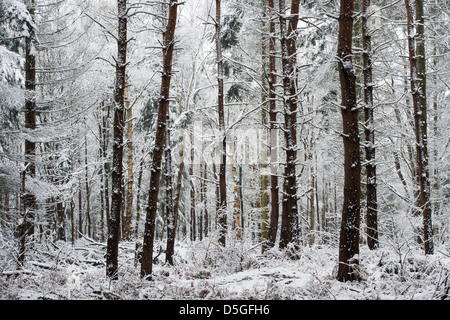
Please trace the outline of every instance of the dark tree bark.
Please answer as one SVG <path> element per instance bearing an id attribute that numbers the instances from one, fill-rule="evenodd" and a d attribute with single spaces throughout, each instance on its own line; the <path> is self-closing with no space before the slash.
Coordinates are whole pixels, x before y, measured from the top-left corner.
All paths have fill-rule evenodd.
<path id="1" fill-rule="evenodd" d="M 196 196 L 194 180 L 194 151 L 193 142 L 194 136 L 193 131 L 191 131 L 190 136 L 191 145 L 190 160 L 189 174 L 190 176 L 190 197 L 191 201 L 190 206 L 190 224 L 191 228 L 190 229 L 191 241 L 195 241 L 197 238 L 197 232 L 196 228 L 197 224 L 196 217 L 197 219 L 196 208 Z"/>
<path id="2" fill-rule="evenodd" d="M 275 34 L 276 30 L 275 25 L 275 11 L 274 0 L 268 0 L 269 10 L 269 72 L 269 114 L 270 122 L 269 126 L 270 130 L 271 166 L 271 176 L 270 180 L 271 196 L 271 206 L 270 223 L 268 231 L 268 238 L 267 247 L 274 247 L 275 245 L 278 227 L 279 215 L 279 193 L 277 169 L 277 165 L 278 159 L 277 155 L 278 131 L 276 127 L 277 120 L 276 99 L 276 95 L 275 86 L 277 82 L 276 69 L 276 54 L 275 43 L 276 39 Z"/>
<path id="3" fill-rule="evenodd" d="M 200 184 L 199 189 L 200 203 L 202 208 L 199 210 L 198 221 L 198 232 L 199 240 L 201 241 L 203 240 L 204 224 L 204 205 L 205 207 L 204 200 L 204 191 L 203 193 L 204 187 L 204 182 L 202 177 L 203 171 L 203 164 L 201 163 L 200 162 L 199 171 L 200 176 L 199 183 Z"/>
<path id="4" fill-rule="evenodd" d="M 106 219 L 106 230 L 109 231 L 110 201 L 109 190 L 110 168 L 110 164 L 107 160 L 108 150 L 108 123 L 107 119 L 109 118 L 110 114 L 110 106 L 108 102 L 104 102 L 102 105 L 101 125 L 99 122 L 99 136 L 101 137 L 100 146 L 100 154 L 101 160 L 103 164 L 101 168 L 101 186 L 103 198 L 103 205 L 104 209 L 102 212 L 101 229 L 102 227 L 101 238 L 104 239 L 104 222 Z"/>
<path id="5" fill-rule="evenodd" d="M 179 167 L 177 177 L 177 186 L 175 192 L 175 196 L 173 208 L 173 228 L 168 229 L 168 234 L 166 252 L 166 262 L 173 266 L 173 258 L 175 241 L 175 237 L 177 228 L 179 207 L 181 191 L 182 183 L 182 179 L 184 168 L 184 160 L 182 160 Z M 183 145 L 180 150 L 180 158 L 183 159 L 184 151 Z"/>
<path id="6" fill-rule="evenodd" d="M 365 137 L 366 139 L 365 144 L 367 179 L 367 243 L 371 250 L 378 248 L 378 215 L 377 192 L 376 163 L 375 152 L 376 154 L 375 143 L 374 110 L 373 95 L 372 58 L 372 54 L 371 33 L 368 24 L 368 9 L 371 3 L 371 0 L 363 0 L 362 25 L 363 57 L 364 89 Z"/>
<path id="7" fill-rule="evenodd" d="M 343 123 L 344 163 L 344 198 L 339 245 L 339 264 L 337 278 L 340 281 L 351 281 L 359 279 L 358 267 L 359 263 L 358 256 L 359 252 L 360 202 L 361 192 L 360 185 L 361 175 L 360 150 L 360 141 L 358 123 L 358 111 L 356 97 L 356 78 L 353 65 L 352 43 L 354 4 L 354 0 L 341 0 L 340 5 L 338 48 L 337 57 L 339 61 L 339 72 L 342 98 L 341 107 Z"/>
<path id="8" fill-rule="evenodd" d="M 83 219 L 82 200 L 82 185 L 81 174 L 78 178 L 78 231 L 79 235 L 83 234 Z M 78 164 L 81 169 L 81 150 L 78 154 Z"/>
<path id="9" fill-rule="evenodd" d="M 428 201 L 430 201 L 430 208 L 422 212 L 424 220 L 424 234 L 425 250 L 427 254 L 433 254 L 434 250 L 434 245 L 428 243 L 433 241 L 432 222 L 431 218 L 432 214 L 431 201 L 431 189 L 429 171 L 428 135 L 428 114 L 427 91 L 426 62 L 425 30 L 424 0 L 415 0 L 416 16 L 416 21 L 417 25 L 416 34 L 417 71 L 418 89 L 420 93 L 420 97 L 419 98 L 422 122 L 423 148 L 424 157 L 423 166 L 425 167 L 426 181 L 428 192 Z M 418 202 L 418 207 L 423 208 L 424 201 Z"/>
<path id="10" fill-rule="evenodd" d="M 115 100 L 114 117 L 114 132 L 113 155 L 112 182 L 111 213 L 109 219 L 106 260 L 106 275 L 112 279 L 118 279 L 118 250 L 120 238 L 120 226 L 121 210 L 123 202 L 123 190 L 122 186 L 123 170 L 123 157 L 124 141 L 123 137 L 124 129 L 124 119 L 125 105 L 124 97 L 126 82 L 127 44 L 127 35 L 128 13 L 126 0 L 118 0 L 118 38 L 117 36 L 118 53 L 116 67 Z"/>
<path id="11" fill-rule="evenodd" d="M 74 218 L 75 204 L 72 198 L 70 201 L 71 223 L 71 240 L 72 246 L 74 246 L 75 238 L 75 222 Z"/>
<path id="12" fill-rule="evenodd" d="M 227 205 L 226 198 L 226 137 L 225 126 L 224 103 L 224 76 L 223 63 L 221 39 L 221 0 L 216 0 L 215 34 L 216 40 L 216 47 L 218 78 L 218 110 L 219 132 L 221 136 L 221 147 L 219 171 L 219 198 L 220 200 L 217 215 L 218 215 L 219 231 L 219 243 L 225 247 L 226 241 L 226 231 L 227 227 L 226 210 Z"/>
<path id="13" fill-rule="evenodd" d="M 423 220 L 423 238 L 425 254 L 433 254 L 434 250 L 432 220 L 432 210 L 430 198 L 429 172 L 426 147 L 426 116 L 422 115 L 424 111 L 426 114 L 426 107 L 422 105 L 422 101 L 427 102 L 424 99 L 424 93 L 422 93 L 424 83 L 420 86 L 419 78 L 419 73 L 424 71 L 424 66 L 419 67 L 418 61 L 419 57 L 416 51 L 416 43 L 414 23 L 413 6 L 409 0 L 405 0 L 405 4 L 407 15 L 408 41 L 410 68 L 410 80 L 413 103 L 416 144 L 416 161 L 417 177 L 419 184 L 419 195 L 417 201 L 417 207 L 422 212 Z M 424 72 L 421 76 L 425 77 Z M 417 2 L 420 6 L 420 1 Z"/>
<path id="14" fill-rule="evenodd" d="M 136 215 L 135 230 L 134 230 L 136 240 L 139 236 L 139 227 L 141 208 L 141 203 L 140 205 L 141 199 L 141 188 L 143 175 L 144 167 L 144 157 L 143 157 L 140 162 L 139 167 L 138 179 L 137 184 L 136 206 Z"/>
<path id="15" fill-rule="evenodd" d="M 200 240 L 208 236 L 209 226 L 209 220 L 207 204 L 207 196 L 208 196 L 207 192 L 208 188 L 206 183 L 208 179 L 208 174 L 207 165 L 205 162 L 200 169 L 200 172 L 204 171 L 203 172 L 203 176 L 201 188 L 201 201 L 203 204 L 203 224 L 202 222 L 203 227 L 202 228 L 203 232 L 200 233 L 201 238 Z"/>
<path id="16" fill-rule="evenodd" d="M 57 219 L 58 217 L 57 223 L 58 240 L 66 241 L 65 228 L 65 210 L 64 203 L 60 201 L 56 205 Z"/>
<path id="17" fill-rule="evenodd" d="M 133 209 L 133 198 L 134 176 L 133 148 L 133 105 L 130 104 L 130 100 L 128 86 L 128 81 L 126 81 L 125 96 L 125 100 L 126 116 L 127 122 L 126 124 L 127 128 L 126 132 L 127 154 L 127 172 L 126 195 L 126 212 L 124 222 L 124 226 L 123 239 L 129 241 L 132 235 L 131 224 Z"/>
<path id="18" fill-rule="evenodd" d="M 146 216 L 141 264 L 141 277 L 150 277 L 152 273 L 153 259 L 153 251 L 155 231 L 155 224 L 157 209 L 162 160 L 162 156 L 164 151 L 167 122 L 167 116 L 169 105 L 169 101 L 170 87 L 172 75 L 172 64 L 174 48 L 175 33 L 177 18 L 178 3 L 177 0 L 171 0 L 169 6 L 169 12 L 167 26 L 164 34 L 163 51 L 163 71 L 161 83 L 160 95 L 156 134 L 155 139 L 155 146 L 153 152 L 153 159 L 151 169 L 148 204 Z"/>
<path id="19" fill-rule="evenodd" d="M 170 115 L 167 111 L 167 129 L 165 141 L 166 148 L 165 151 L 165 163 L 166 193 L 167 232 L 166 260 L 170 265 L 174 265 L 173 264 L 174 243 L 176 234 L 176 222 L 174 212 L 173 198 L 172 179 L 172 163 L 171 140 Z"/>
<path id="20" fill-rule="evenodd" d="M 416 43 L 417 65 L 417 84 L 420 94 L 419 98 L 420 102 L 421 114 L 422 119 L 425 160 L 426 167 L 428 164 L 428 117 L 427 88 L 426 65 L 425 25 L 424 0 L 415 0 L 416 16 Z M 429 178 L 429 173 L 427 170 L 427 181 Z"/>
<path id="21" fill-rule="evenodd" d="M 296 173 L 297 149 L 296 141 L 297 137 L 296 123 L 297 119 L 297 109 L 298 105 L 297 96 L 296 47 L 297 31 L 299 8 L 299 0 L 292 0 L 291 6 L 290 17 L 287 22 L 285 15 L 286 9 L 284 0 L 279 0 L 281 42 L 283 77 L 283 87 L 284 91 L 283 96 L 285 123 L 286 159 L 283 188 L 284 193 L 282 211 L 281 230 L 279 248 L 284 249 L 295 238 L 296 230 L 295 221 L 298 214 L 297 199 Z"/>
<path id="22" fill-rule="evenodd" d="M 33 178 L 36 176 L 36 142 L 25 139 L 25 170 L 23 173 L 23 223 L 19 226 L 20 242 L 20 248 L 18 258 L 18 262 L 24 262 L 26 246 L 28 239 L 34 235 L 34 223 L 36 207 L 36 196 L 26 190 L 26 177 Z M 25 128 L 31 131 L 36 129 L 36 101 L 35 97 L 36 87 L 36 57 L 33 51 L 33 40 L 31 36 L 25 38 L 25 87 L 26 91 L 25 108 Z M 33 21 L 35 16 L 35 2 L 32 0 L 27 8 Z"/>
<path id="23" fill-rule="evenodd" d="M 86 200 L 86 209 L 87 229 L 87 233 L 91 238 L 92 236 L 92 226 L 90 212 L 90 189 L 88 173 L 88 162 L 87 141 L 87 137 L 85 134 L 85 152 L 84 156 L 85 164 L 85 180 Z"/>
<path id="24" fill-rule="evenodd" d="M 269 97 L 268 93 L 269 91 L 268 84 L 270 81 L 270 69 L 267 62 L 269 54 L 268 49 L 268 45 L 271 37 L 270 33 L 267 35 L 263 33 L 261 37 L 261 60 L 262 66 L 261 83 L 263 88 L 261 92 L 261 123 L 262 127 L 261 162 L 260 166 L 261 176 L 260 180 L 261 182 L 261 191 L 260 195 L 261 201 L 261 238 L 262 244 L 261 249 L 261 253 L 264 253 L 267 247 L 269 228 L 270 224 L 269 219 L 269 194 L 268 190 L 269 186 L 269 174 L 267 173 L 268 165 L 268 151 L 265 146 L 267 142 L 267 133 L 270 133 L 270 129 L 266 131 L 269 121 L 265 109 L 267 104 L 269 104 Z M 265 0 L 261 0 L 263 13 L 261 27 L 264 32 L 268 25 L 267 20 L 268 22 L 268 10 Z M 239 190 L 241 190 L 240 180 L 238 179 Z M 239 166 L 239 174 L 240 170 L 241 166 Z M 269 149 L 270 147 L 270 141 L 269 143 Z"/>

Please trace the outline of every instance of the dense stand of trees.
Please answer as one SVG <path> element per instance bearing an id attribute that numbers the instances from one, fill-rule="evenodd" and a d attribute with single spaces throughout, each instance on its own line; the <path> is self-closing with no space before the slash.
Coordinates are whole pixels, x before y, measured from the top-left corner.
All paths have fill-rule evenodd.
<path id="1" fill-rule="evenodd" d="M 339 263 L 336 278 L 341 281 L 358 280 L 360 245 L 367 245 L 372 251 L 386 244 L 400 228 L 405 239 L 415 238 L 426 254 L 434 254 L 434 246 L 448 241 L 448 155 L 448 72 L 449 9 L 444 2 L 347 0 L 333 1 L 213 0 L 159 2 L 124 0 L 89 3 L 85 1 L 5 0 L 0 5 L 0 125 L 0 227 L 2 235 L 14 235 L 17 245 L 17 263 L 26 264 L 27 250 L 44 237 L 73 243 L 82 236 L 107 243 L 106 275 L 117 280 L 119 241 L 136 241 L 142 277 L 151 279 L 156 241 L 165 240 L 166 263 L 175 264 L 176 242 L 213 239 L 223 247 L 249 242 L 260 245 L 263 253 L 274 248 L 285 250 L 293 260 L 301 246 L 320 244 L 336 245 Z"/>

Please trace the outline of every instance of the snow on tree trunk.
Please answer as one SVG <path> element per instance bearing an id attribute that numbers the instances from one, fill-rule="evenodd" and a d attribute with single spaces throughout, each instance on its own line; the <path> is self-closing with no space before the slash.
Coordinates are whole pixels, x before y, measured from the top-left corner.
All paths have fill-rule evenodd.
<path id="1" fill-rule="evenodd" d="M 197 230 L 196 228 L 197 224 L 196 203 L 196 187 L 194 181 L 194 154 L 195 156 L 194 149 L 194 134 L 192 130 L 190 133 L 191 148 L 190 153 L 190 165 L 189 169 L 190 181 L 190 198 L 191 200 L 190 205 L 191 229 L 190 227 L 191 237 L 191 241 L 196 241 L 197 237 Z"/>
<path id="2" fill-rule="evenodd" d="M 26 190 L 26 177 L 33 178 L 36 176 L 36 142 L 25 139 L 25 170 L 23 173 L 23 206 L 22 223 L 20 226 L 20 248 L 18 260 L 23 263 L 26 246 L 29 238 L 34 235 L 34 225 L 36 206 L 36 196 L 32 193 Z M 25 129 L 31 131 L 36 129 L 36 59 L 32 36 L 30 34 L 25 40 L 25 88 L 27 92 L 25 102 Z M 35 15 L 35 2 L 32 0 L 27 8 L 33 22 Z"/>
<path id="3" fill-rule="evenodd" d="M 261 149 L 261 240 L 263 243 L 261 250 L 262 254 L 266 249 L 268 240 L 269 224 L 269 194 L 268 190 L 269 176 L 267 169 L 268 169 L 268 151 L 266 147 L 268 136 L 267 131 L 268 121 L 265 106 L 268 101 L 268 94 L 265 92 L 269 92 L 268 83 L 271 79 L 267 77 L 267 43 L 266 38 L 270 38 L 270 33 L 268 37 L 264 33 L 261 38 L 261 47 L 262 69 L 261 82 L 264 89 L 262 91 L 261 125 L 262 130 Z M 266 27 L 267 15 L 267 9 L 265 5 L 266 1 L 262 0 L 263 18 L 261 25 L 263 31 Z M 269 143 L 269 149 L 270 147 L 270 141 Z"/>
<path id="4" fill-rule="evenodd" d="M 162 156 L 164 151 L 167 120 L 167 115 L 169 107 L 170 89 L 172 74 L 172 64 L 175 40 L 175 33 L 177 18 L 177 14 L 178 4 L 177 0 L 171 0 L 169 6 L 169 14 L 166 29 L 164 34 L 163 51 L 163 72 L 161 82 L 160 96 L 158 113 L 157 126 L 155 138 L 155 144 L 153 152 L 153 160 L 151 166 L 148 205 L 146 212 L 146 217 L 142 250 L 141 273 L 141 277 L 148 277 L 152 275 L 153 257 L 153 252 L 156 216 L 158 200 L 160 178 L 161 172 Z"/>
<path id="5" fill-rule="evenodd" d="M 377 192 L 375 149 L 374 105 L 373 96 L 372 59 L 372 54 L 371 33 L 368 22 L 369 16 L 368 10 L 371 4 L 371 0 L 363 0 L 362 25 L 363 57 L 364 87 L 365 137 L 366 139 L 365 144 L 367 176 L 367 242 L 370 249 L 374 249 L 378 247 L 378 215 Z"/>
<path id="6" fill-rule="evenodd" d="M 274 20 L 276 16 L 274 0 L 268 0 L 269 10 L 269 72 L 269 92 L 270 132 L 271 176 L 270 180 L 271 196 L 271 205 L 270 224 L 268 232 L 268 241 L 267 245 L 270 247 L 274 247 L 277 235 L 279 216 L 279 199 L 277 165 L 278 160 L 277 155 L 278 130 L 276 128 L 277 117 L 276 102 L 276 92 L 275 86 L 277 82 L 276 59 L 275 55 L 276 55 L 275 43 L 276 39 L 275 35 L 276 29 Z"/>
<path id="7" fill-rule="evenodd" d="M 226 213 L 227 202 L 226 195 L 226 137 L 225 126 L 224 103 L 224 75 L 222 51 L 221 38 L 221 0 L 216 0 L 215 32 L 217 69 L 218 75 L 218 110 L 219 132 L 221 136 L 221 149 L 219 169 L 219 205 L 218 209 L 219 237 L 219 243 L 224 246 L 226 242 L 226 229 L 227 224 Z"/>
<path id="8" fill-rule="evenodd" d="M 341 0 L 340 5 L 339 30 L 338 41 L 338 50 L 337 57 L 339 61 L 339 71 L 342 99 L 341 106 L 343 125 L 344 159 L 344 197 L 341 226 L 339 244 L 339 262 L 337 278 L 340 281 L 351 281 L 359 279 L 358 264 L 359 266 L 359 245 L 360 235 L 359 231 L 360 223 L 360 204 L 361 188 L 360 184 L 361 176 L 360 149 L 360 141 L 358 123 L 358 111 L 356 97 L 356 78 L 353 65 L 352 42 L 353 28 L 354 0 Z"/>
<path id="9" fill-rule="evenodd" d="M 131 229 L 131 224 L 133 208 L 133 190 L 134 178 L 133 145 L 133 107 L 130 103 L 129 97 L 128 82 L 126 82 L 125 95 L 125 101 L 127 124 L 127 137 L 126 141 L 127 145 L 127 180 L 126 203 L 126 213 L 124 222 L 125 222 L 124 230 L 123 239 L 130 240 L 132 232 Z"/>
<path id="10" fill-rule="evenodd" d="M 234 225 L 236 232 L 236 240 L 242 240 L 242 225 L 241 221 L 240 200 L 240 196 L 239 192 L 240 188 L 240 184 L 236 166 L 234 163 L 235 151 L 232 143 L 232 149 L 230 153 L 230 158 L 229 160 L 233 179 L 234 185 L 234 205 L 233 209 L 234 221 Z"/>
<path id="11" fill-rule="evenodd" d="M 126 82 L 127 46 L 127 25 L 128 21 L 127 0 L 118 0 L 118 33 L 117 42 L 118 52 L 116 66 L 115 101 L 114 114 L 114 130 L 112 176 L 111 213 L 109 219 L 106 260 L 106 275 L 112 279 L 117 279 L 118 275 L 118 250 L 120 234 L 120 217 L 123 200 L 122 185 L 123 172 L 124 128 L 124 124 L 125 101 L 124 99 Z"/>
<path id="12" fill-rule="evenodd" d="M 183 137 L 182 144 L 180 149 L 179 158 L 182 159 L 178 169 L 177 179 L 176 184 L 175 197 L 173 207 L 173 218 L 173 226 L 169 225 L 167 242 L 166 255 L 166 262 L 173 265 L 173 258 L 175 242 L 178 219 L 178 216 L 180 200 L 183 173 L 184 169 L 184 139 Z"/>
<path id="13" fill-rule="evenodd" d="M 285 167 L 283 189 L 284 194 L 282 210 L 281 233 L 279 247 L 283 249 L 295 238 L 296 229 L 294 222 L 298 214 L 297 199 L 296 172 L 297 148 L 296 142 L 297 138 L 296 126 L 297 116 L 297 106 L 298 108 L 297 98 L 296 44 L 299 7 L 299 0 L 293 0 L 291 4 L 291 10 L 289 19 L 286 19 L 286 8 L 284 0 L 279 0 L 281 44 L 281 51 L 283 74 L 283 97 L 285 124 L 286 162 Z"/>
<path id="14" fill-rule="evenodd" d="M 172 171 L 172 160 L 171 139 L 170 118 L 170 114 L 171 113 L 167 112 L 167 129 L 165 141 L 165 163 L 166 193 L 167 231 L 167 241 L 166 260 L 169 264 L 173 265 L 173 245 L 175 240 L 176 232 L 176 218 L 177 218 L 174 214 L 173 198 L 172 179 L 173 172 Z M 169 248 L 172 243 L 170 254 L 169 252 Z"/>
<path id="15" fill-rule="evenodd" d="M 416 38 L 414 25 L 413 6 L 409 0 L 405 0 L 405 4 L 407 15 L 408 41 L 410 68 L 410 77 L 411 91 L 413 102 L 416 145 L 416 158 L 419 187 L 419 193 L 416 204 L 419 211 L 421 210 L 423 218 L 423 238 L 425 254 L 434 254 L 432 219 L 432 210 L 430 198 L 430 187 L 428 178 L 429 174 L 428 164 L 426 150 L 426 118 L 422 113 L 427 110 L 420 102 L 425 98 L 421 97 L 421 88 L 419 84 L 418 73 L 418 58 L 416 50 Z"/>

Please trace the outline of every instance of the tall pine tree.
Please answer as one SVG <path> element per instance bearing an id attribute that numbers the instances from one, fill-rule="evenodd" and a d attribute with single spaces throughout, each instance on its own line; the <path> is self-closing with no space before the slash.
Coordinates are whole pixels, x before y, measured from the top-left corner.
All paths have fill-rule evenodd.
<path id="1" fill-rule="evenodd" d="M 127 54 L 127 46 L 128 42 L 127 35 L 128 15 L 127 0 L 118 0 L 118 24 L 117 47 L 118 51 L 116 65 L 116 79 L 114 97 L 115 95 L 114 122 L 113 162 L 112 173 L 112 186 L 111 213 L 109 218 L 106 263 L 106 275 L 112 279 L 117 279 L 118 275 L 118 249 L 120 238 L 120 223 L 122 203 L 124 199 L 122 185 L 123 171 L 124 131 L 125 121 L 124 117 L 125 111 L 125 98 L 126 76 Z"/>
<path id="2" fill-rule="evenodd" d="M 162 162 L 162 158 L 166 141 L 165 137 L 167 128 L 167 115 L 169 111 L 170 95 L 170 88 L 172 76 L 172 64 L 175 42 L 175 33 L 177 20 L 178 0 L 171 0 L 169 6 L 169 12 L 166 29 L 164 34 L 163 51 L 163 70 L 161 82 L 160 97 L 158 111 L 157 127 L 156 132 L 151 169 L 148 204 L 146 215 L 141 264 L 141 276 L 151 278 L 153 263 L 153 251 L 155 236 L 155 227 L 158 199 Z"/>
<path id="3" fill-rule="evenodd" d="M 360 206 L 361 188 L 360 184 L 361 176 L 360 147 L 360 142 L 358 122 L 358 110 L 356 96 L 356 77 L 353 64 L 352 42 L 353 30 L 354 0 L 340 0 L 340 7 L 338 45 L 338 50 L 337 55 L 342 98 L 341 107 L 343 126 L 344 156 L 344 200 L 343 205 L 339 244 L 339 262 L 337 278 L 340 281 L 351 281 L 359 279 L 359 274 L 358 270 L 359 262 L 359 248 Z"/>

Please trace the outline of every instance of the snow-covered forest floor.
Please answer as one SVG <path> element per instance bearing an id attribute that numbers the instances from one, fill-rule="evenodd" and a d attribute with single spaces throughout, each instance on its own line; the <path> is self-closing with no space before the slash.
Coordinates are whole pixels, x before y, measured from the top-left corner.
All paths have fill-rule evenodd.
<path id="1" fill-rule="evenodd" d="M 164 265 L 165 253 L 157 254 L 164 243 L 157 243 L 155 247 L 157 260 L 154 264 L 152 281 L 140 279 L 140 265 L 135 263 L 135 242 L 121 242 L 119 257 L 120 264 L 118 281 L 110 281 L 105 274 L 105 259 L 106 245 L 83 237 L 74 243 L 43 241 L 28 252 L 27 261 L 22 269 L 17 268 L 12 244 L 2 239 L 0 251 L 0 300 L 185 300 L 388 300 L 450 300 L 450 268 L 449 245 L 437 247 L 434 255 L 425 256 L 418 246 L 381 247 L 374 252 L 361 245 L 360 262 L 362 281 L 352 283 L 341 283 L 334 279 L 338 251 L 336 246 L 317 246 L 301 248 L 295 259 L 289 258 L 286 253 L 273 248 L 261 256 L 260 247 L 239 243 L 223 248 L 208 238 L 192 243 L 178 243 L 175 254 L 176 262 L 174 266 Z"/>

